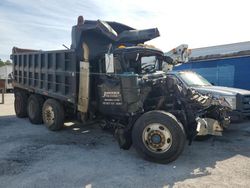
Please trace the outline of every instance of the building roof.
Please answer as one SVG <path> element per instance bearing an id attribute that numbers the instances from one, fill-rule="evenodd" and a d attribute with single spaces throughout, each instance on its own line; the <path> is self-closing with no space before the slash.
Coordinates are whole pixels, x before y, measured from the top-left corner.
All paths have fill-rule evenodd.
<path id="1" fill-rule="evenodd" d="M 248 42 L 242 42 L 229 44 L 213 46 L 198 48 L 192 49 L 191 52 L 190 56 L 190 60 L 207 59 L 225 57 L 235 56 L 250 55 L 250 41 L 246 41 Z"/>

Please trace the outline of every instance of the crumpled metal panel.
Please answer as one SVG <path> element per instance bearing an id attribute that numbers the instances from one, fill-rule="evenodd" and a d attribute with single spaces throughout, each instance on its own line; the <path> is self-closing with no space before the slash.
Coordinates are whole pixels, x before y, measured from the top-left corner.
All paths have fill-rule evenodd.
<path id="1" fill-rule="evenodd" d="M 82 24 L 73 26 L 72 31 L 72 42 L 71 49 L 75 49 L 78 53 L 78 55 L 82 60 L 82 54 L 81 45 L 85 42 L 88 46 L 90 50 L 90 60 L 96 57 L 101 54 L 106 53 L 110 50 L 110 44 L 112 44 L 112 47 L 119 45 L 124 45 L 128 46 L 135 45 L 146 42 L 159 36 L 159 32 L 157 28 L 141 30 L 137 30 L 125 25 L 119 23 L 113 22 L 105 22 L 100 20 L 92 21 L 87 20 Z"/>

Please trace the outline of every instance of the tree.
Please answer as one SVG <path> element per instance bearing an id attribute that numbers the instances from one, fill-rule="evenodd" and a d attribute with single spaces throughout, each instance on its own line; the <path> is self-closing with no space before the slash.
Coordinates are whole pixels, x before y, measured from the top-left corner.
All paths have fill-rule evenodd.
<path id="1" fill-rule="evenodd" d="M 12 65 L 11 61 L 9 60 L 4 61 L 0 59 L 0 67 L 3 66 L 8 65 Z"/>
<path id="2" fill-rule="evenodd" d="M 10 60 L 6 60 L 5 65 L 12 65 L 12 62 Z"/>
<path id="3" fill-rule="evenodd" d="M 0 59 L 0 67 L 3 66 L 4 66 L 4 62 Z"/>

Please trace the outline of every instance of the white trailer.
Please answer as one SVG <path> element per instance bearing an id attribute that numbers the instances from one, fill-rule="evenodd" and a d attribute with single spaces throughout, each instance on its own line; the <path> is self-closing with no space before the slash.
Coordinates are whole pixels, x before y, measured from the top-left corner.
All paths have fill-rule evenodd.
<path id="1" fill-rule="evenodd" d="M 5 88 L 2 88 L 6 91 L 11 91 L 13 90 L 12 81 L 12 69 L 13 69 L 12 65 L 7 65 L 0 67 L 0 78 L 1 82 L 5 82 Z"/>

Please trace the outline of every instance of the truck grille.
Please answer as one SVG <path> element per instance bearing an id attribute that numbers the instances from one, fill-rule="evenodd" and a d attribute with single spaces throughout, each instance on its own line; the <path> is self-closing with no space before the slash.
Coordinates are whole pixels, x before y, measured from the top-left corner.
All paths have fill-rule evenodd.
<path id="1" fill-rule="evenodd" d="M 242 112 L 245 113 L 250 113 L 250 95 L 244 95 L 242 98 Z"/>

